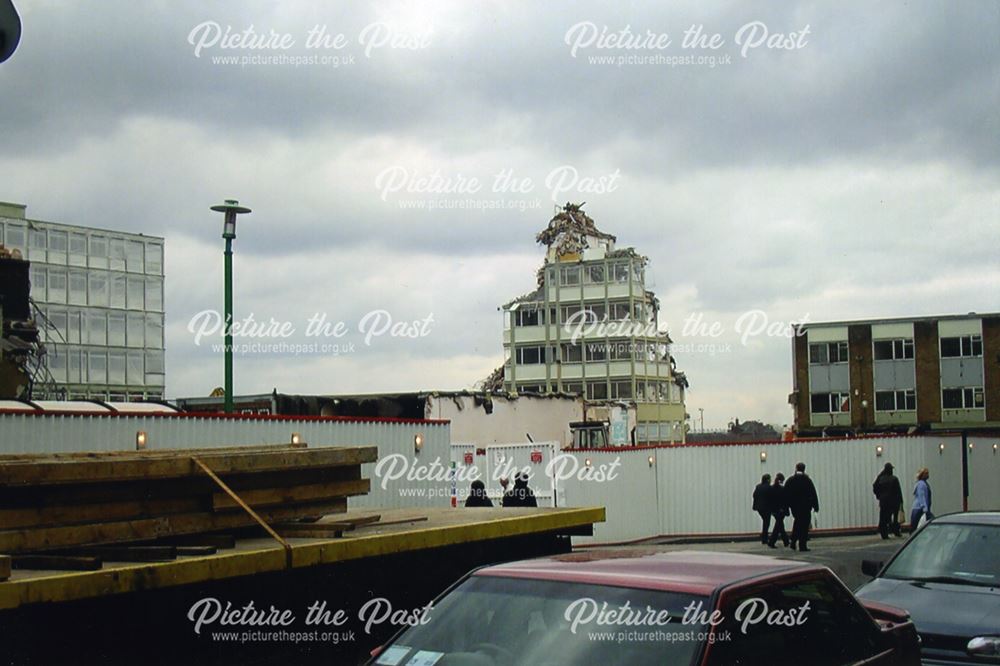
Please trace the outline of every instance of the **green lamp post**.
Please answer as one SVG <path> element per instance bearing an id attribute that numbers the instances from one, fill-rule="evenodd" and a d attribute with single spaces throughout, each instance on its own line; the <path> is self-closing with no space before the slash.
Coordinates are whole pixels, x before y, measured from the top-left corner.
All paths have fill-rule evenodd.
<path id="1" fill-rule="evenodd" d="M 225 383 L 224 412 L 228 414 L 233 412 L 233 377 L 232 332 L 233 311 L 232 296 L 232 242 L 236 237 L 236 223 L 237 215 L 250 213 L 251 209 L 239 205 L 239 201 L 226 199 L 224 204 L 212 206 L 210 210 L 224 213 L 224 227 L 222 236 L 225 240 L 224 262 L 225 284 L 224 308 L 225 334 L 224 346 L 225 368 Z"/>

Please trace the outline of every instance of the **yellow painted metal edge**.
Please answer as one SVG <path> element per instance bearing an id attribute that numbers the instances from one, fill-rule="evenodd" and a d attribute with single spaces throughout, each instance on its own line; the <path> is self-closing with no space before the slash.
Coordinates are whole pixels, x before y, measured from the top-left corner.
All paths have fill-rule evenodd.
<path id="1" fill-rule="evenodd" d="M 200 557 L 187 557 L 175 561 L 106 567 L 100 571 L 61 573 L 9 581 L 0 583 L 0 611 L 31 604 L 60 602 L 154 589 L 282 570 L 286 568 L 284 548 L 276 546 L 271 548 L 230 552 Z M 479 541 L 546 532 L 605 521 L 605 508 L 597 507 L 557 509 L 538 514 L 514 516 L 335 540 L 311 540 L 305 543 L 292 541 L 292 566 L 298 568 Z"/>

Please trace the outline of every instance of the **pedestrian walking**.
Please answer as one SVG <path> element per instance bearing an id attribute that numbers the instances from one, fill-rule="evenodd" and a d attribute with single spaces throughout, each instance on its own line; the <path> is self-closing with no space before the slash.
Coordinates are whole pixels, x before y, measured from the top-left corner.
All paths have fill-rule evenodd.
<path id="1" fill-rule="evenodd" d="M 784 519 L 789 515 L 789 511 L 785 494 L 785 489 L 783 485 L 785 478 L 782 473 L 778 473 L 775 477 L 773 485 L 769 488 L 769 501 L 774 523 L 773 529 L 768 540 L 768 546 L 771 548 L 776 548 L 776 542 L 780 538 L 784 546 L 789 546 L 789 538 L 784 525 Z"/>
<path id="2" fill-rule="evenodd" d="M 901 488 L 898 478 L 893 474 L 894 468 L 892 464 L 887 462 L 874 481 L 872 486 L 873 492 L 879 503 L 879 518 L 878 529 L 882 539 L 887 541 L 890 532 L 901 537 L 901 529 L 898 515 L 903 503 Z"/>
<path id="3" fill-rule="evenodd" d="M 797 546 L 799 551 L 806 552 L 810 550 L 807 546 L 812 511 L 819 512 L 818 498 L 814 484 L 805 472 L 806 464 L 800 461 L 796 466 L 796 471 L 785 483 L 785 497 L 793 518 L 793 525 L 790 543 L 793 550 Z"/>
<path id="4" fill-rule="evenodd" d="M 532 491 L 528 486 L 528 478 L 524 473 L 520 473 L 515 476 L 513 488 L 504 494 L 502 501 L 502 507 L 537 507 L 537 501 Z"/>
<path id="5" fill-rule="evenodd" d="M 928 481 L 929 477 L 929 469 L 925 467 L 918 471 L 913 493 L 914 501 L 912 506 L 910 519 L 911 525 L 911 532 L 916 530 L 922 517 L 926 516 L 927 520 L 933 519 L 933 514 L 931 510 L 931 489 Z"/>
<path id="6" fill-rule="evenodd" d="M 761 544 L 767 544 L 772 512 L 769 500 L 771 475 L 765 474 L 761 477 L 761 482 L 755 486 L 752 496 L 752 510 L 758 513 L 762 521 L 761 540 Z"/>

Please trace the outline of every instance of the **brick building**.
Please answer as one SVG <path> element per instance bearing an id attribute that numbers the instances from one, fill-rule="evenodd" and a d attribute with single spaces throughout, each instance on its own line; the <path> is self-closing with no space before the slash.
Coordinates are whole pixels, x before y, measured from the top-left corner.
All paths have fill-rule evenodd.
<path id="1" fill-rule="evenodd" d="M 793 342 L 793 391 L 788 398 L 795 412 L 794 421 L 799 435 L 919 429 L 1000 429 L 1000 313 L 958 315 L 800 324 Z"/>

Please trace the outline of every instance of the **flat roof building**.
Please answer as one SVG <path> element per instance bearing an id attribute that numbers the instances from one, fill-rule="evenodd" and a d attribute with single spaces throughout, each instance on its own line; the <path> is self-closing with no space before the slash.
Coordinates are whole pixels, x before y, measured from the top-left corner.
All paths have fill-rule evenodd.
<path id="1" fill-rule="evenodd" d="M 798 435 L 826 433 L 949 428 L 1000 428 L 1000 313 L 970 314 L 800 324 L 793 340 L 793 391 L 788 398 L 794 410 Z"/>
<path id="2" fill-rule="evenodd" d="M 30 294 L 38 311 L 33 312 L 44 344 L 45 373 L 35 379 L 32 397 L 40 399 L 95 399 L 115 401 L 162 399 L 165 385 L 164 330 L 164 238 L 29 219 L 24 205 L 0 202 L 0 244 L 19 251 L 30 263 Z"/>

